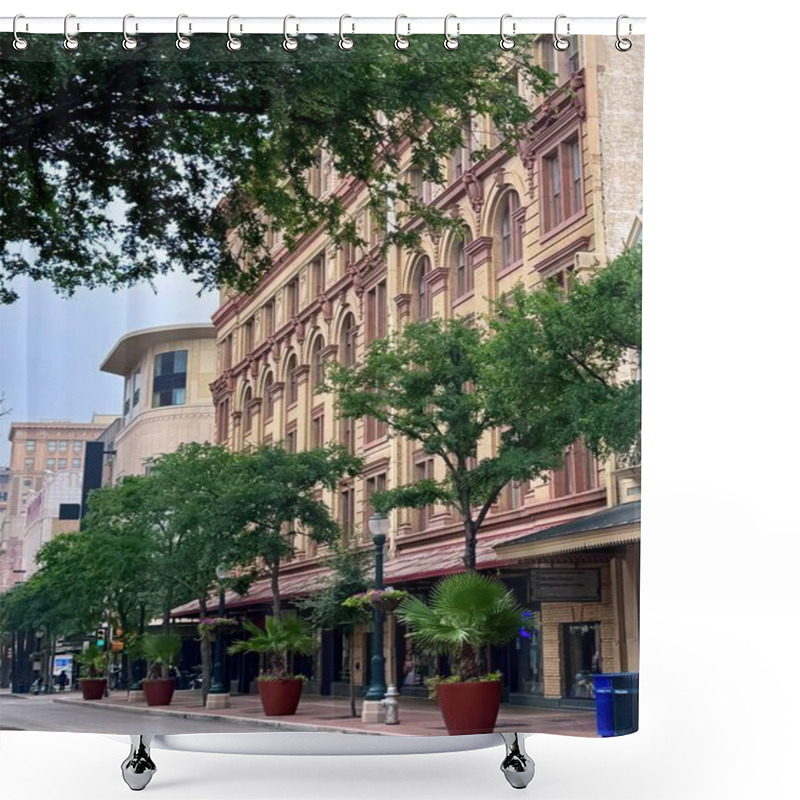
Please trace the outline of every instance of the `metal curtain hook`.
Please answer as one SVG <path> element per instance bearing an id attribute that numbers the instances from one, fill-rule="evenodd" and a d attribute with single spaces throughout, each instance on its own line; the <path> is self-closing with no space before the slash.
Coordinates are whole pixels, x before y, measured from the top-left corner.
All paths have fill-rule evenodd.
<path id="1" fill-rule="evenodd" d="M 297 49 L 298 45 L 297 40 L 289 36 L 288 31 L 288 21 L 296 19 L 293 15 L 287 15 L 284 19 L 283 31 L 284 37 L 283 48 L 288 51 L 293 51 Z"/>
<path id="2" fill-rule="evenodd" d="M 15 50 L 20 51 L 26 50 L 29 44 L 27 40 L 19 36 L 17 32 L 17 21 L 26 17 L 23 15 L 19 14 L 14 16 L 12 25 L 13 39 L 13 46 Z M 26 24 L 26 31 L 27 29 L 27 22 Z"/>
<path id="3" fill-rule="evenodd" d="M 620 37 L 620 24 L 622 19 L 629 19 L 627 15 L 621 15 L 617 17 L 616 26 L 616 41 L 615 46 L 618 51 L 625 52 L 631 49 L 632 43 L 630 39 Z M 630 22 L 628 24 L 628 35 L 631 35 L 632 31 L 632 26 Z"/>
<path id="4" fill-rule="evenodd" d="M 123 39 L 122 43 L 122 47 L 127 50 L 130 51 L 136 48 L 138 44 L 137 39 L 129 36 L 127 32 L 127 21 L 130 19 L 135 18 L 133 14 L 128 14 L 123 17 L 122 28 Z M 138 24 L 136 27 L 138 31 Z"/>
<path id="5" fill-rule="evenodd" d="M 77 16 L 74 14 L 66 14 L 64 21 L 64 40 L 63 44 L 64 48 L 71 51 L 77 49 L 79 45 L 78 39 L 76 37 L 69 35 L 68 26 L 69 20 Z M 79 24 L 76 23 L 76 32 L 79 32 Z"/>
<path id="6" fill-rule="evenodd" d="M 567 19 L 566 15 L 560 14 L 555 17 L 554 27 L 553 46 L 557 51 L 563 51 L 568 49 L 570 43 L 568 39 L 561 37 L 558 31 L 558 24 L 560 19 Z M 568 36 L 570 32 L 570 23 L 567 21 L 566 31 Z"/>
<path id="7" fill-rule="evenodd" d="M 406 50 L 410 45 L 409 39 L 399 33 L 399 23 L 401 19 L 407 19 L 407 15 L 398 15 L 395 19 L 395 40 L 394 45 L 397 50 Z M 410 25 L 407 25 L 408 31 L 410 34 Z"/>
<path id="8" fill-rule="evenodd" d="M 445 17 L 444 24 L 444 47 L 449 50 L 455 50 L 459 45 L 458 36 L 460 32 L 460 22 L 456 22 L 456 35 L 451 35 L 448 31 L 448 24 L 450 19 L 457 19 L 456 14 L 449 14 Z"/>
<path id="9" fill-rule="evenodd" d="M 191 40 L 181 34 L 180 27 L 181 19 L 188 18 L 188 14 L 179 14 L 176 19 L 176 47 L 180 50 L 188 50 L 191 45 Z M 190 25 L 190 31 L 191 29 L 191 23 Z"/>
<path id="10" fill-rule="evenodd" d="M 515 45 L 514 39 L 505 34 L 504 29 L 504 24 L 506 19 L 512 19 L 512 14 L 503 14 L 500 20 L 500 48 L 504 50 L 511 50 Z M 512 21 L 512 36 L 516 34 L 516 23 Z"/>
<path id="11" fill-rule="evenodd" d="M 345 14 L 340 17 L 339 26 L 339 47 L 343 50 L 350 50 L 354 45 L 354 41 L 350 38 L 343 35 L 343 24 L 345 19 L 353 19 L 350 15 Z"/>
<path id="12" fill-rule="evenodd" d="M 233 37 L 231 31 L 231 24 L 233 19 L 239 19 L 238 15 L 232 15 L 228 17 L 227 26 L 227 37 L 228 35 L 227 48 L 231 51 L 237 51 L 241 49 L 242 45 L 241 39 Z M 241 25 L 240 30 L 241 32 Z"/>

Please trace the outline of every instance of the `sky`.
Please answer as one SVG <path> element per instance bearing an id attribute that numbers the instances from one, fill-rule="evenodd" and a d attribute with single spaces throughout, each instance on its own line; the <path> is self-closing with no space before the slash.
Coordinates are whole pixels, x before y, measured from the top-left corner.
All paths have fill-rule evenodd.
<path id="1" fill-rule="evenodd" d="M 168 324 L 208 322 L 217 305 L 217 292 L 207 292 L 198 299 L 196 285 L 183 275 L 168 275 L 157 280 L 154 291 L 147 284 L 114 293 L 107 289 L 79 290 L 70 299 L 56 295 L 50 283 L 21 280 L 13 284 L 21 298 L 11 305 L 0 306 L 0 394 L 5 395 L 4 407 L 10 412 L 0 418 L 0 465 L 8 465 L 10 450 L 8 435 L 11 422 L 63 419 L 75 422 L 89 422 L 93 413 L 119 414 L 122 406 L 123 377 L 100 372 L 99 366 L 121 336 L 134 330 Z"/>

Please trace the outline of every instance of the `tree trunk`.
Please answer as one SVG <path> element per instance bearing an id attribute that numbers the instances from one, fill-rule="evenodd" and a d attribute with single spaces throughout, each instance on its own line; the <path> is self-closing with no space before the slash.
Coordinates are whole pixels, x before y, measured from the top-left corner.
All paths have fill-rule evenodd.
<path id="1" fill-rule="evenodd" d="M 480 677 L 479 655 L 475 648 L 468 644 L 463 644 L 459 659 L 458 668 L 460 680 L 464 681 Z"/>
<path id="2" fill-rule="evenodd" d="M 202 686 L 202 704 L 204 708 L 210 688 L 212 653 L 210 641 L 206 635 L 201 635 L 201 664 Z M 203 619 L 207 617 L 207 609 L 204 597 L 199 600 L 200 618 Z"/>
<path id="3" fill-rule="evenodd" d="M 281 615 L 281 602 L 279 582 L 279 569 L 280 563 L 271 565 L 271 587 L 273 599 L 272 604 L 272 609 L 273 615 L 276 620 L 280 619 Z"/>
<path id="4" fill-rule="evenodd" d="M 465 548 L 463 560 L 464 564 L 466 570 L 472 572 L 476 571 L 476 554 L 477 532 L 477 525 L 470 519 L 464 520 L 465 542 Z"/>

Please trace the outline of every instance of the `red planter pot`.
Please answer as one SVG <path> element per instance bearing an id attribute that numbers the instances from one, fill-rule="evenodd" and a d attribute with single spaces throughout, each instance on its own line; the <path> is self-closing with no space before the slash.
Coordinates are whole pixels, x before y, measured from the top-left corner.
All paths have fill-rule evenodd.
<path id="1" fill-rule="evenodd" d="M 170 704 L 175 690 L 176 681 L 173 677 L 166 679 L 150 679 L 142 681 L 142 686 L 146 702 L 148 706 L 161 706 Z"/>
<path id="2" fill-rule="evenodd" d="M 270 716 L 282 716 L 295 714 L 299 703 L 304 682 L 300 679 L 280 679 L 278 680 L 261 680 L 257 681 L 259 694 L 265 715 Z"/>
<path id="3" fill-rule="evenodd" d="M 104 696 L 108 679 L 102 678 L 82 678 L 80 681 L 80 686 L 84 700 L 100 700 Z"/>
<path id="4" fill-rule="evenodd" d="M 502 686 L 500 681 L 481 681 L 446 684 L 440 684 L 436 687 L 437 701 L 449 734 L 457 735 L 493 733 L 499 710 Z"/>

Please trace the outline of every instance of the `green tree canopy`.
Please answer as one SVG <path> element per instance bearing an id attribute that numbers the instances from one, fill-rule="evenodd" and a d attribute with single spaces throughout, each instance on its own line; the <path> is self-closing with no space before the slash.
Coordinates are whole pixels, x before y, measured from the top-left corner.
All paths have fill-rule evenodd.
<path id="1" fill-rule="evenodd" d="M 375 494 L 371 498 L 375 510 L 384 511 L 397 507 L 420 507 L 436 502 L 453 506 L 458 512 L 465 530 L 464 567 L 474 571 L 477 533 L 503 488 L 512 480 L 530 480 L 560 465 L 561 450 L 568 442 L 558 419 L 547 419 L 549 427 L 527 416 L 510 414 L 507 406 L 498 401 L 490 359 L 488 331 L 460 319 L 445 321 L 435 320 L 407 325 L 399 335 L 372 342 L 362 362 L 351 367 L 333 363 L 327 377 L 328 388 L 335 393 L 339 415 L 350 419 L 369 415 L 387 424 L 391 431 L 420 444 L 424 452 L 441 460 L 447 472 L 443 480 L 426 479 Z M 479 458 L 479 445 L 495 435 L 499 443 L 494 454 Z"/>
<path id="2" fill-rule="evenodd" d="M 421 214 L 433 226 L 448 222 L 414 199 L 407 183 L 397 184 L 398 152 L 410 145 L 415 165 L 427 179 L 442 181 L 441 160 L 463 141 L 465 116 L 490 114 L 509 148 L 521 134 L 530 114 L 509 76 L 517 69 L 535 90 L 552 87 L 552 76 L 532 63 L 532 52 L 520 36 L 512 53 L 501 53 L 493 36 L 464 36 L 457 51 L 444 50 L 440 36 L 417 36 L 408 52 L 395 50 L 391 36 L 359 36 L 352 51 L 340 51 L 333 36 L 303 36 L 297 53 L 284 51 L 281 36 L 249 35 L 241 51 L 229 53 L 223 36 L 196 37 L 190 51 L 176 52 L 173 35 L 142 35 L 134 52 L 121 49 L 118 35 L 93 34 L 73 53 L 66 53 L 57 36 L 31 35 L 27 51 L 15 52 L 8 36 L 0 44 L 0 207 L 2 211 L 0 301 L 15 300 L 12 280 L 21 275 L 52 281 L 56 289 L 69 294 L 80 286 L 126 286 L 174 270 L 183 270 L 206 289 L 224 282 L 248 291 L 271 266 L 271 257 L 263 245 L 268 230 L 283 230 L 288 247 L 320 225 L 339 240 L 356 238 L 354 225 L 336 195 L 321 199 L 308 190 L 305 177 L 323 143 L 340 174 L 352 176 L 370 186 L 374 214 L 384 220 L 389 198 L 410 200 L 407 214 Z M 412 242 L 416 234 L 402 231 L 402 215 L 386 241 Z M 237 246 L 227 237 L 235 229 Z"/>
<path id="3" fill-rule="evenodd" d="M 358 473 L 362 462 L 337 445 L 292 454 L 279 446 L 265 445 L 250 452 L 240 454 L 233 495 L 236 509 L 247 529 L 247 545 L 250 557 L 260 560 L 270 577 L 273 596 L 272 615 L 279 619 L 281 610 L 279 579 L 280 564 L 294 555 L 294 536 L 306 536 L 316 543 L 331 543 L 337 540 L 340 532 L 327 507 L 316 495 L 321 488 L 335 489 L 341 479 Z"/>
<path id="4" fill-rule="evenodd" d="M 582 436 L 590 449 L 598 454 L 618 453 L 639 462 L 641 426 L 641 385 L 638 373 L 642 340 L 642 251 L 640 246 L 625 252 L 586 281 L 572 281 L 565 297 L 561 288 L 552 284 L 543 290 L 516 291 L 508 303 L 499 303 L 490 350 L 490 378 L 506 414 L 548 423 L 549 429 L 565 428 L 571 441 Z M 634 368 L 632 373 L 622 374 L 620 368 L 626 365 Z"/>

